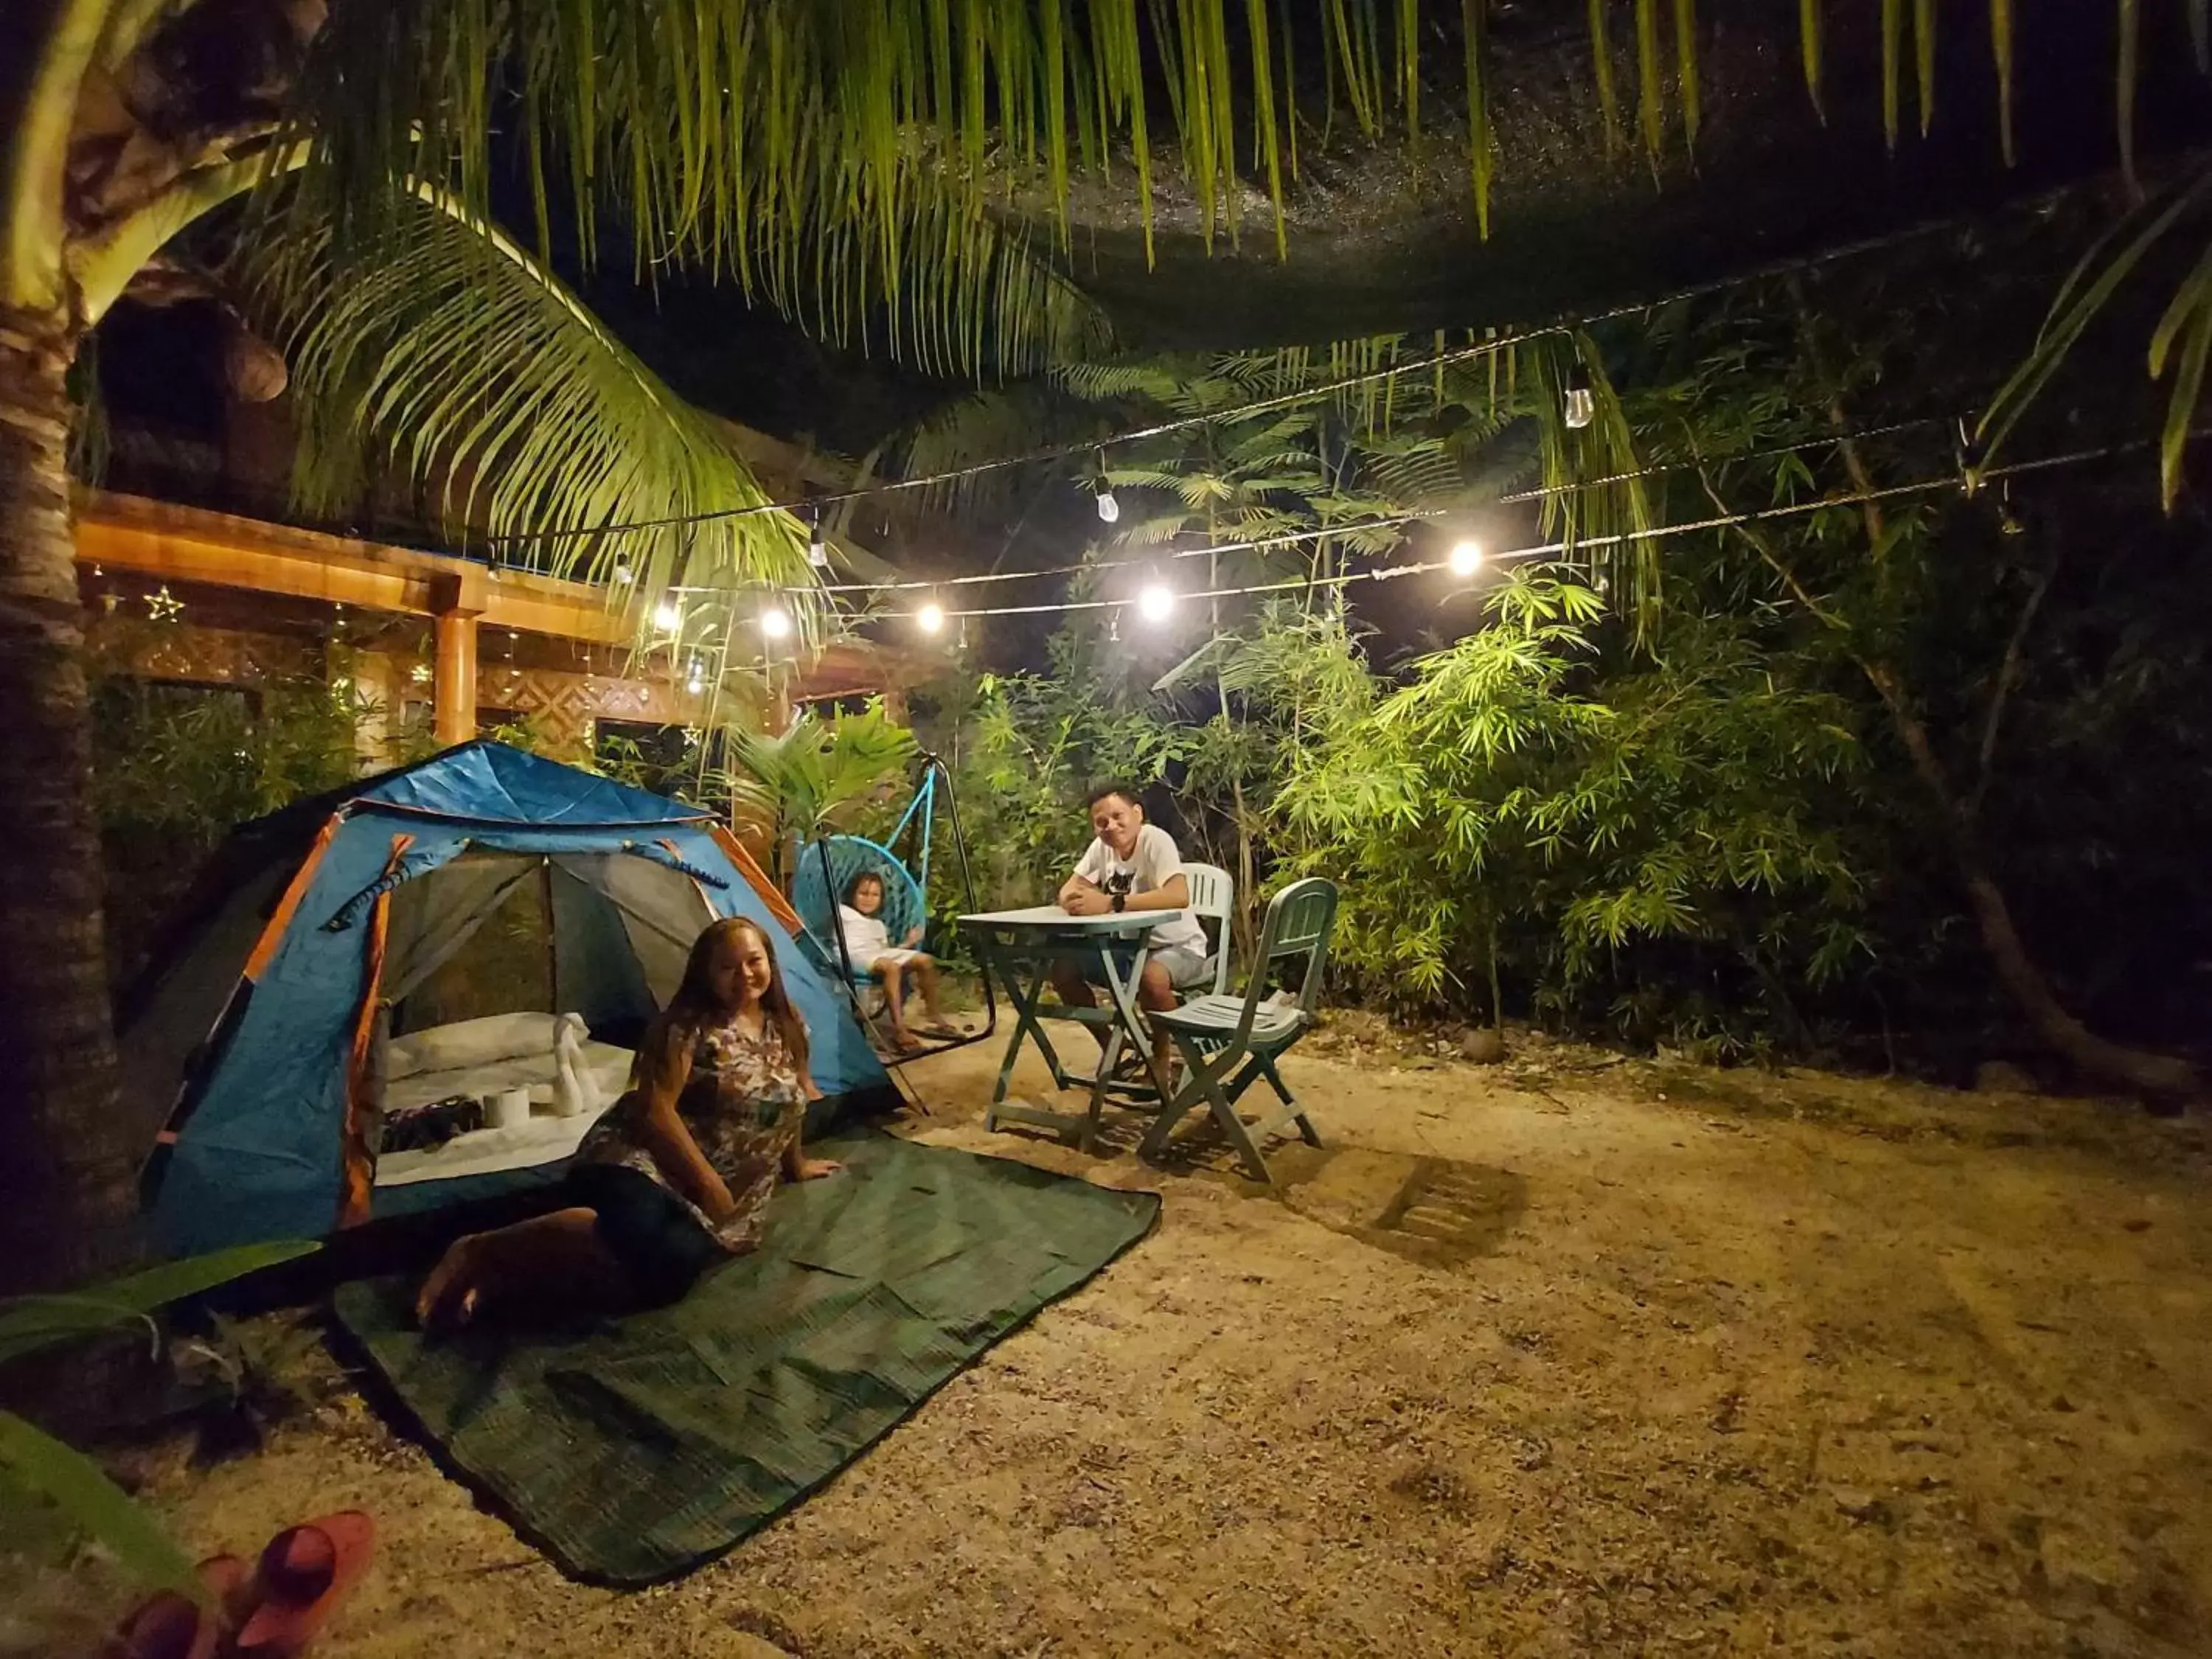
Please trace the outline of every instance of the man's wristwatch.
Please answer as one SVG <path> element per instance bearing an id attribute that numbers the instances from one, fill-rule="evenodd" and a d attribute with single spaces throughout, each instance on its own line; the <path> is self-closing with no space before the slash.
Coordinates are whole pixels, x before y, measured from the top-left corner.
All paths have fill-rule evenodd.
<path id="1" fill-rule="evenodd" d="M 1127 901 L 1127 895 L 1118 892 L 1110 896 L 1111 908 L 1114 913 L 1119 914 L 1126 911 Z"/>

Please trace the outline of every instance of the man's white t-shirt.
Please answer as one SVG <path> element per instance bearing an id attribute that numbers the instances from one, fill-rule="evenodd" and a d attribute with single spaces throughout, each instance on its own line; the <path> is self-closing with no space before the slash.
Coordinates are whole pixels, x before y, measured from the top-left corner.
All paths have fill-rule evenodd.
<path id="1" fill-rule="evenodd" d="M 1159 890 L 1184 870 L 1174 838 L 1155 824 L 1141 824 L 1130 858 L 1121 860 L 1102 838 L 1095 838 L 1076 868 L 1075 875 L 1107 892 L 1140 893 Z M 1208 952 L 1204 927 L 1187 912 L 1159 924 L 1149 936 L 1152 951 L 1188 950 L 1202 957 Z"/>

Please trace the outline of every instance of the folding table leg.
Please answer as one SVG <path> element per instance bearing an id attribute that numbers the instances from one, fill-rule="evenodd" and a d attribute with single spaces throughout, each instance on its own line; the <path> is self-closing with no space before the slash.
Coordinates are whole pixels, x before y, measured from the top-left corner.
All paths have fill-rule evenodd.
<path id="1" fill-rule="evenodd" d="M 1062 1067 L 1037 1015 L 1045 987 L 1046 973 L 1044 963 L 1021 956 L 1004 955 L 994 950 L 991 956 L 1018 1018 L 995 1082 L 991 1103 L 994 1109 L 1006 1100 L 1012 1074 L 1025 1037 L 1035 1042 L 1057 1080 Z M 987 1132 L 996 1127 L 994 1114 L 987 1112 Z M 1032 970 L 1025 987 L 1022 970 L 1025 967 Z"/>

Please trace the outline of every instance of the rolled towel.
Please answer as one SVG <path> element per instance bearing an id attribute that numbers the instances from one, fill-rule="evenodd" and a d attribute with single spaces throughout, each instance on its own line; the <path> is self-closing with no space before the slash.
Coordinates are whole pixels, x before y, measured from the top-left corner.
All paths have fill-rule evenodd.
<path id="1" fill-rule="evenodd" d="M 580 1016 L 572 1013 L 562 1015 L 556 1026 L 554 1044 L 555 1061 L 554 1106 L 557 1116 L 570 1117 L 595 1109 L 599 1103 L 598 1088 L 592 1079 L 582 1048 L 589 1030 Z"/>

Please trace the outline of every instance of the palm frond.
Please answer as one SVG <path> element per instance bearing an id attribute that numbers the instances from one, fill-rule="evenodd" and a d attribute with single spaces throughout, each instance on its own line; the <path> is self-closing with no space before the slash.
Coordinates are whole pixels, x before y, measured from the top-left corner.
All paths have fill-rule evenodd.
<path id="1" fill-rule="evenodd" d="M 1485 228 L 1498 149 L 1487 49 L 1490 0 L 1461 0 L 1458 40 L 1424 21 L 1417 0 L 1316 0 L 1311 9 L 1256 0 L 696 0 L 682 6 L 585 0 L 395 0 L 332 8 L 301 88 L 300 130 L 315 146 L 302 211 L 364 231 L 392 216 L 398 180 L 422 178 L 452 191 L 470 216 L 488 214 L 496 170 L 514 165 L 526 181 L 542 255 L 556 217 L 568 219 L 586 261 L 597 256 L 601 223 L 622 223 L 641 276 L 681 263 L 725 276 L 835 337 L 858 342 L 886 314 L 893 351 L 928 365 L 1012 371 L 1096 346 L 1099 322 L 1055 262 L 1069 254 L 1072 181 L 1133 185 L 1150 258 L 1156 160 L 1177 168 L 1206 239 L 1238 240 L 1242 179 L 1263 177 L 1284 247 L 1284 177 L 1296 174 L 1297 128 L 1346 112 L 1370 142 L 1419 143 L 1422 87 L 1441 77 L 1420 54 L 1432 38 L 1452 49 L 1466 95 L 1469 190 Z M 1672 75 L 1661 0 L 1620 0 L 1632 6 L 1638 126 L 1656 164 L 1676 106 L 1692 148 L 1702 120 L 1695 0 L 1671 0 Z M 1986 0 L 2005 155 L 2013 157 L 2014 0 Z M 1620 126 L 1610 0 L 1588 0 L 1585 21 L 1607 135 Z M 1883 0 L 1884 125 L 1893 135 L 1901 118 L 1903 0 Z M 1937 81 L 1934 0 L 1912 0 L 1921 124 L 1932 121 Z M 1803 81 L 1825 119 L 1821 0 L 1798 0 Z M 1317 20 L 1321 74 L 1293 76 L 1291 47 Z M 2186 0 L 2201 53 L 2208 49 L 2203 0 Z M 2128 51 L 2121 69 L 2124 112 L 2140 66 Z M 2141 0 L 2115 0 L 2129 41 Z"/>
<path id="2" fill-rule="evenodd" d="M 532 257 L 483 222 L 447 210 L 434 198 L 368 246 L 342 241 L 328 225 L 250 244 L 236 274 L 264 325 L 285 346 L 302 413 L 295 487 L 307 506 L 331 514 L 352 509 L 379 470 L 399 476 L 424 495 L 453 534 L 500 544 L 516 564 L 605 582 L 624 563 L 634 578 L 629 592 L 647 598 L 675 585 L 787 590 L 794 615 L 811 633 L 822 614 L 805 555 L 805 531 L 789 514 L 761 509 L 769 499 L 743 461 L 721 441 L 710 417 L 681 400 Z M 624 530 L 615 526 L 734 512 L 744 515 Z"/>

